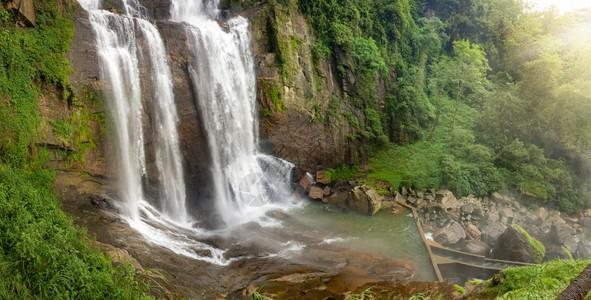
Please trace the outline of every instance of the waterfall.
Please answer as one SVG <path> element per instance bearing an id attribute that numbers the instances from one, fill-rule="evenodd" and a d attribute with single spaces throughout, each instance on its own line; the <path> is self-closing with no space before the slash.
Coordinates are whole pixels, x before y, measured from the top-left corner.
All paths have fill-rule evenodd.
<path id="1" fill-rule="evenodd" d="M 142 187 L 142 178 L 146 173 L 144 144 L 141 117 L 143 109 L 137 57 L 136 56 L 137 49 L 133 19 L 116 15 L 109 12 L 96 10 L 88 13 L 95 32 L 99 58 L 101 63 L 101 73 L 109 84 L 109 88 L 106 92 L 108 100 L 107 107 L 110 118 L 114 125 L 115 131 L 115 160 L 119 166 L 117 183 L 118 197 L 124 201 L 125 214 L 134 220 L 139 218 L 139 202 L 144 199 L 144 193 Z"/>
<path id="2" fill-rule="evenodd" d="M 178 117 L 174 99 L 172 78 L 163 41 L 156 27 L 145 18 L 147 10 L 138 0 L 122 0 L 124 16 L 101 10 L 101 0 L 78 0 L 87 11 L 95 34 L 102 78 L 107 82 L 105 92 L 109 119 L 113 124 L 117 191 L 119 200 L 123 203 L 122 216 L 150 242 L 170 249 L 176 253 L 224 266 L 237 258 L 226 257 L 226 251 L 200 242 L 200 237 L 210 234 L 196 227 L 185 206 L 186 199 L 182 157 L 179 148 Z M 173 0 L 170 8 L 173 21 L 184 23 L 188 39 L 188 47 L 194 60 L 187 68 L 196 93 L 195 104 L 201 115 L 211 158 L 210 168 L 214 201 L 219 215 L 228 228 L 251 221 L 265 221 L 264 214 L 270 209 L 283 207 L 291 198 L 290 187 L 291 163 L 259 152 L 254 62 L 248 21 L 241 17 L 230 19 L 225 30 L 220 27 L 218 1 Z M 158 174 L 148 174 L 150 169 L 146 167 L 145 139 L 152 141 Z M 147 178 L 157 178 L 159 210 L 148 201 L 146 189 L 151 182 Z M 152 129 L 146 133 L 142 124 L 147 123 L 146 112 L 149 113 Z M 140 78 L 139 66 L 148 68 L 149 78 Z M 147 91 L 151 94 L 151 101 L 145 101 L 141 94 Z M 145 43 L 136 43 L 138 37 L 144 38 Z"/>
<path id="3" fill-rule="evenodd" d="M 115 158 L 118 174 L 117 186 L 118 196 L 124 203 L 125 215 L 136 222 L 140 217 L 141 203 L 145 200 L 144 179 L 147 175 L 144 144 L 144 133 L 142 127 L 144 104 L 141 95 L 140 76 L 138 66 L 139 49 L 135 39 L 141 34 L 145 41 L 149 70 L 151 75 L 149 84 L 152 98 L 151 111 L 154 127 L 152 134 L 159 180 L 159 198 L 163 214 L 172 221 L 182 224 L 189 222 L 185 206 L 185 187 L 177 128 L 178 118 L 174 101 L 172 77 L 168 64 L 164 44 L 156 27 L 147 20 L 114 14 L 106 11 L 92 9 L 100 6 L 98 2 L 85 0 L 81 2 L 89 11 L 89 17 L 95 33 L 102 74 L 111 88 L 107 91 L 107 109 L 115 129 L 116 145 Z M 126 12 L 141 15 L 145 8 L 136 0 L 128 0 L 123 3 Z"/>
<path id="4" fill-rule="evenodd" d="M 256 84 L 253 54 L 251 48 L 251 39 L 248 21 L 240 16 L 227 21 L 227 31 L 221 28 L 220 24 L 211 18 L 218 15 L 217 1 L 209 2 L 181 0 L 173 0 L 171 10 L 173 21 L 185 22 L 188 38 L 189 48 L 197 63 L 188 69 L 196 88 L 197 98 L 196 104 L 200 111 L 207 134 L 208 145 L 212 156 L 211 172 L 214 184 L 215 203 L 219 214 L 227 225 L 236 225 L 258 217 L 266 211 L 273 200 L 280 202 L 289 200 L 289 175 L 293 165 L 285 161 L 258 152 L 258 129 L 255 106 L 256 102 Z"/>

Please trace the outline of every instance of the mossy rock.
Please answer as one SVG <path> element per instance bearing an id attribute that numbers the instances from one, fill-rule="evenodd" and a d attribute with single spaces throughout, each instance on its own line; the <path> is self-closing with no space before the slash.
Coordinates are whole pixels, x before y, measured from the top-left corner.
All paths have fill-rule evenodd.
<path id="1" fill-rule="evenodd" d="M 512 224 L 512 228 L 513 227 L 521 232 L 526 239 L 530 246 L 531 246 L 535 263 L 540 263 L 542 262 L 544 257 L 545 257 L 545 248 L 543 244 L 539 241 L 532 237 L 520 226 L 516 224 Z"/>

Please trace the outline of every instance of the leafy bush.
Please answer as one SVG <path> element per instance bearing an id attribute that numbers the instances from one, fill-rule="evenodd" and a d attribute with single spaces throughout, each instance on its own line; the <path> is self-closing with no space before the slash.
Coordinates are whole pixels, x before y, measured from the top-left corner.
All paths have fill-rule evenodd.
<path id="1" fill-rule="evenodd" d="M 492 295 L 497 295 L 502 299 L 555 299 L 584 268 L 591 263 L 591 260 L 584 261 L 576 260 L 554 260 L 542 264 L 517 268 L 510 268 L 503 271 L 505 278 L 503 282 L 496 285 L 493 281 L 489 281 L 485 291 Z"/>
<path id="2" fill-rule="evenodd" d="M 337 168 L 333 169 L 329 169 L 325 170 L 325 176 L 332 182 L 336 180 L 347 180 L 353 178 L 357 175 L 358 170 L 358 166 L 355 165 L 355 166 L 348 167 L 350 166 L 341 166 Z"/>
<path id="3" fill-rule="evenodd" d="M 40 118 L 37 103 L 38 97 L 60 97 L 64 101 L 73 102 L 67 75 L 70 71 L 66 57 L 73 31 L 73 22 L 59 13 L 54 0 L 36 1 L 38 25 L 31 29 L 22 29 L 10 23 L 12 19 L 4 8 L 0 6 L 0 126 L 0 211 L 0 299 L 144 299 L 147 285 L 137 279 L 133 267 L 124 264 L 114 269 L 105 255 L 92 248 L 84 231 L 75 228 L 72 223 L 60 209 L 52 188 L 54 172 L 43 168 L 52 156 L 46 148 L 37 148 L 36 143 Z M 53 122 L 55 133 L 65 138 L 76 136 L 75 142 L 78 148 L 92 146 L 93 139 L 89 139 L 88 115 L 70 120 L 58 120 Z M 66 1 L 61 8 L 67 11 L 70 4 Z"/>
<path id="4" fill-rule="evenodd" d="M 23 298 L 42 298 L 46 299 L 65 298 L 98 299 L 119 299 L 142 298 L 147 286 L 143 283 L 136 281 L 133 268 L 124 265 L 114 270 L 110 262 L 104 255 L 90 247 L 84 232 L 73 227 L 72 223 L 59 208 L 58 201 L 52 191 L 53 172 L 48 170 L 27 171 L 0 165 L 0 241 L 0 298 L 6 299 Z"/>

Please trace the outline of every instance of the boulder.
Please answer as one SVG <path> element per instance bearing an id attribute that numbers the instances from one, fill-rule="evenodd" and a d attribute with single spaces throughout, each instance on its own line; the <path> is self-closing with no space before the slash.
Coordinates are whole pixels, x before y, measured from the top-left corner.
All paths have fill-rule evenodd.
<path id="1" fill-rule="evenodd" d="M 560 245 L 564 244 L 568 237 L 572 236 L 576 234 L 576 230 L 574 228 L 567 224 L 555 223 L 551 228 L 550 233 L 550 237 L 554 243 Z"/>
<path id="2" fill-rule="evenodd" d="M 579 223 L 582 227 L 586 228 L 591 229 L 591 218 L 587 217 L 583 218 L 582 217 L 579 221 Z"/>
<path id="3" fill-rule="evenodd" d="M 127 250 L 121 249 L 108 244 L 101 243 L 97 241 L 95 242 L 99 247 L 100 249 L 108 255 L 111 261 L 114 265 L 118 265 L 122 264 L 129 263 L 133 266 L 136 272 L 143 272 L 144 270 L 137 260 L 129 254 Z"/>
<path id="4" fill-rule="evenodd" d="M 573 235 L 566 237 L 566 238 L 563 245 L 569 249 L 571 254 L 574 255 L 577 253 L 580 242 L 580 239 L 578 235 Z"/>
<path id="5" fill-rule="evenodd" d="M 471 203 L 465 203 L 467 204 L 463 204 L 460 209 L 463 214 L 472 214 L 474 211 L 474 205 Z"/>
<path id="6" fill-rule="evenodd" d="M 307 174 L 306 174 L 300 179 L 299 184 L 305 191 L 308 191 L 310 187 L 312 184 L 312 180 L 311 180 L 309 175 Z"/>
<path id="7" fill-rule="evenodd" d="M 546 208 L 542 207 L 541 207 L 536 211 L 535 215 L 539 217 L 542 221 L 544 221 L 548 218 L 549 214 Z"/>
<path id="8" fill-rule="evenodd" d="M 313 187 L 310 187 L 308 195 L 310 199 L 317 200 L 322 200 L 324 196 L 324 193 L 322 188 L 315 186 L 311 186 Z"/>
<path id="9" fill-rule="evenodd" d="M 324 196 L 326 196 L 330 195 L 331 191 L 330 187 L 326 186 L 323 188 L 323 192 Z"/>
<path id="10" fill-rule="evenodd" d="M 491 200 L 498 205 L 506 205 L 510 203 L 510 198 L 501 194 L 497 192 L 493 192 L 491 195 Z"/>
<path id="11" fill-rule="evenodd" d="M 32 27 L 36 26 L 37 17 L 36 15 L 35 0 L 10 0 L 5 3 L 5 8 L 13 13 L 16 17 L 18 22 L 27 27 Z"/>
<path id="12" fill-rule="evenodd" d="M 534 263 L 539 263 L 542 261 L 544 254 L 535 250 L 534 247 L 525 235 L 519 230 L 512 226 L 508 226 L 506 230 L 499 236 L 492 251 L 492 258 L 496 259 L 521 262 Z"/>
<path id="13" fill-rule="evenodd" d="M 451 191 L 447 190 L 440 190 L 436 192 L 436 200 L 440 203 L 442 208 L 445 210 L 454 210 L 459 208 L 460 204 L 460 203 L 456 198 Z"/>
<path id="14" fill-rule="evenodd" d="M 505 229 L 505 226 L 496 222 L 492 222 L 494 223 L 489 223 L 482 231 L 482 240 L 491 246 L 495 244 L 500 235 L 502 234 Z"/>
<path id="15" fill-rule="evenodd" d="M 348 182 L 342 181 L 336 181 L 333 185 L 331 190 L 333 194 L 327 199 L 325 200 L 329 203 L 334 204 L 344 205 L 345 204 L 351 190 L 351 186 Z"/>
<path id="16" fill-rule="evenodd" d="M 579 244 L 578 249 L 577 258 L 580 259 L 591 259 L 591 241 L 581 240 Z"/>
<path id="17" fill-rule="evenodd" d="M 401 188 L 401 193 L 403 196 L 407 196 L 409 194 L 407 188 L 403 186 Z"/>
<path id="18" fill-rule="evenodd" d="M 460 250 L 469 253 L 478 255 L 487 256 L 490 252 L 491 248 L 488 244 L 482 241 L 476 240 L 467 240 L 462 243 Z"/>
<path id="19" fill-rule="evenodd" d="M 465 229 L 466 237 L 471 240 L 480 240 L 481 236 L 481 231 L 474 225 L 470 223 L 465 226 Z"/>
<path id="20" fill-rule="evenodd" d="M 591 218 L 591 209 L 586 209 L 584 212 L 584 216 L 588 218 Z"/>
<path id="21" fill-rule="evenodd" d="M 514 215 L 512 209 L 507 207 L 499 210 L 499 214 L 500 218 L 505 218 L 510 221 L 513 219 Z"/>
<path id="22" fill-rule="evenodd" d="M 330 179 L 325 175 L 324 171 L 317 171 L 316 174 L 316 182 L 319 183 L 326 185 L 327 185 L 330 183 Z"/>
<path id="23" fill-rule="evenodd" d="M 567 255 L 566 249 L 562 246 L 551 244 L 546 246 L 546 250 L 545 261 L 548 261 L 556 259 L 567 259 L 571 258 Z"/>
<path id="24" fill-rule="evenodd" d="M 488 223 L 494 223 L 499 221 L 500 217 L 499 218 L 499 213 L 496 207 L 492 206 L 493 207 L 490 207 L 488 212 L 486 215 L 486 219 Z"/>
<path id="25" fill-rule="evenodd" d="M 379 211 L 381 207 L 381 202 L 383 201 L 383 197 L 377 193 L 377 191 L 372 187 L 365 185 L 355 187 L 351 190 L 347 199 L 347 205 L 352 209 L 362 214 L 369 215 L 373 215 Z"/>
<path id="26" fill-rule="evenodd" d="M 437 242 L 441 244 L 446 246 L 455 244 L 466 237 L 464 229 L 458 222 L 452 220 L 452 221 L 439 230 L 433 235 L 433 239 Z"/>

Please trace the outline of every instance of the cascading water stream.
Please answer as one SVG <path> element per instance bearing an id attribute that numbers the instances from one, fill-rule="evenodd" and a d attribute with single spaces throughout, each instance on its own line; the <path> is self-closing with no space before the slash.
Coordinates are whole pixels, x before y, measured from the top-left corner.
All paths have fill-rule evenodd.
<path id="1" fill-rule="evenodd" d="M 214 183 L 215 202 L 219 213 L 225 223 L 231 226 L 261 217 L 273 204 L 272 198 L 277 203 L 286 203 L 290 199 L 289 190 L 289 176 L 293 165 L 283 160 L 259 153 L 255 104 L 256 91 L 255 72 L 248 20 L 241 17 L 232 18 L 227 22 L 228 32 L 223 30 L 214 18 L 219 14 L 216 1 L 207 2 L 184 0 L 172 0 L 172 21 L 185 22 L 188 38 L 189 48 L 197 63 L 189 68 L 190 75 L 196 87 L 197 99 L 196 104 L 200 109 L 202 119 L 206 128 L 208 143 L 212 158 L 211 172 Z"/>
<path id="2" fill-rule="evenodd" d="M 89 12 L 89 17 L 95 33 L 102 75 L 109 87 L 106 92 L 108 113 L 114 125 L 116 142 L 115 161 L 118 177 L 118 196 L 123 204 L 123 214 L 127 221 L 150 242 L 169 248 L 176 253 L 217 264 L 225 265 L 237 258 L 225 257 L 225 251 L 199 242 L 199 236 L 208 234 L 195 227 L 185 207 L 186 191 L 177 128 L 179 122 L 174 101 L 172 78 L 163 41 L 156 27 L 144 18 L 146 10 L 138 0 L 123 0 L 124 16 L 101 10 L 101 0 L 78 0 Z M 289 183 L 292 164 L 277 158 L 259 153 L 255 104 L 255 79 L 249 25 L 246 19 L 238 17 L 228 21 L 229 32 L 224 31 L 214 19 L 219 13 L 217 1 L 206 2 L 202 1 L 172 0 L 171 13 L 173 21 L 185 23 L 190 51 L 196 63 L 187 67 L 197 92 L 196 105 L 200 111 L 211 155 L 211 172 L 215 202 L 219 213 L 225 224 L 229 226 L 260 219 L 271 208 L 281 207 L 291 199 Z M 150 134 L 153 142 L 157 171 L 158 184 L 160 211 L 147 202 L 145 190 L 148 176 L 145 159 L 144 136 Z M 153 130 L 146 133 L 142 125 L 145 111 L 150 112 Z M 139 65 L 148 67 L 149 79 L 140 77 Z M 148 90 L 152 100 L 146 103 L 141 92 Z M 144 38 L 145 43 L 136 42 L 138 37 Z"/>
<path id="3" fill-rule="evenodd" d="M 167 62 L 164 44 L 155 26 L 146 20 L 113 14 L 109 12 L 93 9 L 100 7 L 99 2 L 85 0 L 80 3 L 89 9 L 89 17 L 95 32 L 102 73 L 110 86 L 108 109 L 116 129 L 115 133 L 117 141 L 116 162 L 120 176 L 118 183 L 119 196 L 125 203 L 126 214 L 132 221 L 139 221 L 141 204 L 145 199 L 142 182 L 146 174 L 144 140 L 142 125 L 143 100 L 141 96 L 140 76 L 138 66 L 138 47 L 136 41 L 137 35 L 142 35 L 146 42 L 151 78 L 149 83 L 153 100 L 151 106 L 154 127 L 153 134 L 157 167 L 160 181 L 159 197 L 163 214 L 172 221 L 182 224 L 189 223 L 185 206 L 185 187 L 182 166 L 182 157 L 179 149 L 177 128 L 178 120 L 174 99 L 171 73 Z M 137 0 L 128 0 L 123 2 L 126 13 L 142 15 L 145 10 Z"/>

